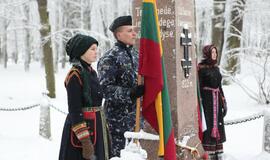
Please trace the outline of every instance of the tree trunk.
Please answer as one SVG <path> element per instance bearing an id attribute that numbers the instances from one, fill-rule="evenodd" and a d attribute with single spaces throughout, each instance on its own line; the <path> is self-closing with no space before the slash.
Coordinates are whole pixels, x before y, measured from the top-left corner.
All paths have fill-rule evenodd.
<path id="1" fill-rule="evenodd" d="M 47 90 L 49 91 L 48 95 L 50 98 L 54 98 L 56 97 L 55 92 L 55 86 L 54 67 L 53 58 L 51 44 L 51 39 L 46 36 L 49 36 L 50 32 L 50 25 L 48 20 L 47 5 L 47 0 L 38 0 L 39 12 L 40 14 L 42 27 L 40 31 L 41 33 L 42 38 L 43 38 L 47 37 L 46 40 L 44 41 L 46 41 L 43 47 L 44 60 L 45 68 Z"/>
<path id="2" fill-rule="evenodd" d="M 83 20 L 84 25 L 84 29 L 91 31 L 91 14 L 93 6 L 93 1 L 86 0 L 84 3 L 86 7 L 83 14 L 84 14 L 84 22 Z"/>
<path id="3" fill-rule="evenodd" d="M 102 18 L 102 25 L 104 36 L 107 37 L 107 41 L 106 39 L 105 41 L 105 45 L 103 49 L 105 51 L 111 48 L 111 44 L 109 40 L 108 39 L 109 39 L 109 35 L 108 31 L 109 31 L 107 28 L 108 24 L 105 22 L 108 22 L 106 15 L 107 15 L 107 6 L 103 7 L 105 8 L 100 8 L 100 14 Z M 102 56 L 101 53 L 101 51 L 98 56 L 100 57 Z M 115 1 L 116 4 L 115 4 L 117 8 L 117 1 Z M 107 3 L 106 2 L 105 0 L 104 1 L 103 3 Z M 116 14 L 113 15 L 116 16 Z"/>
<path id="4" fill-rule="evenodd" d="M 219 54 L 218 59 L 218 63 L 220 63 L 220 59 L 222 54 L 222 50 L 224 42 L 224 28 L 225 20 L 224 16 L 225 8 L 226 1 L 224 0 L 214 0 L 213 3 L 213 10 L 214 14 L 212 20 L 212 42 L 217 48 L 217 50 Z"/>
<path id="5" fill-rule="evenodd" d="M 30 67 L 31 55 L 31 50 L 30 29 L 26 28 L 25 31 L 25 46 L 26 44 L 25 50 L 25 54 L 24 67 L 25 71 L 29 71 Z M 24 21 L 24 25 L 27 26 L 29 23 L 29 14 L 30 10 L 29 6 L 25 6 L 24 10 L 25 10 L 26 13 L 25 14 L 27 15 L 27 19 Z"/>
<path id="6" fill-rule="evenodd" d="M 29 71 L 30 67 L 31 57 L 31 49 L 30 34 L 29 29 L 25 29 L 26 34 L 25 39 L 26 47 L 25 54 L 24 67 L 25 71 Z"/>
<path id="7" fill-rule="evenodd" d="M 51 98 L 55 98 L 55 84 L 54 69 L 53 65 L 54 65 L 53 61 L 52 48 L 50 47 L 51 43 L 50 37 L 49 39 L 48 37 L 43 47 L 44 60 L 45 68 L 46 83 L 48 92 L 48 96 Z M 40 120 L 40 127 L 39 134 L 44 137 L 48 139 L 51 137 L 50 120 L 50 108 L 47 106 L 43 106 L 45 107 L 41 107 Z M 49 35 L 50 33 L 50 27 L 48 18 L 47 7 L 47 0 L 38 0 L 38 4 L 40 16 L 42 27 L 40 31 L 43 39 Z"/>
<path id="8" fill-rule="evenodd" d="M 65 62 L 66 64 L 65 56 L 64 45 L 64 41 L 63 36 L 59 36 L 58 39 L 59 40 L 58 43 L 58 51 L 57 55 L 58 53 L 60 60 L 62 69 L 63 68 L 65 68 Z M 63 17 L 64 19 L 63 14 L 64 14 L 62 6 L 63 1 L 61 0 L 59 0 L 57 4 L 58 21 L 58 25 L 57 29 L 60 30 L 63 28 L 64 28 L 63 21 Z"/>
<path id="9" fill-rule="evenodd" d="M 195 46 L 196 44 L 197 59 L 201 59 L 203 55 L 202 52 L 202 48 L 207 44 L 211 43 L 212 37 L 212 27 L 211 29 L 212 23 L 212 17 L 209 15 L 212 15 L 212 7 L 214 6 L 210 5 L 214 2 L 208 2 L 204 1 L 204 2 L 195 0 L 197 1 L 193 3 L 196 4 L 196 8 L 195 6 L 196 15 L 196 21 L 195 19 L 196 27 L 196 34 L 197 36 Z M 206 3 L 208 4 L 205 4 Z"/>
<path id="10" fill-rule="evenodd" d="M 225 68 L 231 75 L 235 75 L 235 74 L 240 72 L 240 59 L 238 55 L 239 55 L 239 50 L 238 50 L 241 46 L 241 39 L 238 37 L 241 36 L 243 23 L 243 15 L 246 2 L 246 0 L 233 0 L 231 11 L 231 15 L 230 30 L 229 28 L 230 32 L 229 34 L 231 35 L 228 39 L 228 49 L 226 50 L 234 50 L 233 52 L 229 52 L 227 56 L 228 58 L 227 65 Z"/>
<path id="11" fill-rule="evenodd" d="M 4 20 L 4 31 L 2 36 L 3 36 L 2 46 L 2 50 L 3 58 L 4 68 L 7 68 L 8 55 L 7 54 L 7 26 L 9 25 L 6 25 L 6 20 Z"/>
<path id="12" fill-rule="evenodd" d="M 118 6 L 118 0 L 116 0 L 113 2 L 114 8 L 114 18 L 117 18 L 118 16 L 118 11 L 119 13 Z M 104 0 L 104 2 L 105 2 L 105 1 Z"/>
<path id="13" fill-rule="evenodd" d="M 3 5 L 0 5 L 1 15 L 3 17 L 0 17 L 0 63 L 3 63 L 5 68 L 6 68 L 5 60 L 6 48 L 5 46 L 6 42 L 6 37 L 5 39 L 7 25 L 6 24 L 6 19 L 4 18 L 5 16 L 5 9 Z M 6 1 L 1 2 L 4 3 L 6 3 Z"/>
<path id="14" fill-rule="evenodd" d="M 14 38 L 15 36 L 14 44 L 15 50 L 13 54 L 13 58 L 16 65 L 18 61 L 18 52 L 19 54 L 18 45 L 18 41 L 17 34 L 18 34 L 16 30 L 14 30 Z"/>
<path id="15" fill-rule="evenodd" d="M 5 69 L 6 67 L 7 69 L 7 62 L 8 58 L 7 51 L 7 31 L 8 23 L 6 19 L 4 17 L 2 20 L 1 18 L 0 25 L 0 34 L 1 44 L 0 48 L 1 48 L 0 56 L 0 60 L 3 64 Z M 4 11 L 3 16 L 5 16 L 5 9 L 4 8 L 3 13 Z"/>

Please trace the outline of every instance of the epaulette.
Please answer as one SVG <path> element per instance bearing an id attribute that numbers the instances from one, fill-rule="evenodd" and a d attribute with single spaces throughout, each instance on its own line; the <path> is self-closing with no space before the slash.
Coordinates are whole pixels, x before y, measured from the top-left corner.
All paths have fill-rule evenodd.
<path id="1" fill-rule="evenodd" d="M 80 75 L 80 71 L 79 68 L 76 67 L 72 67 L 68 73 L 65 79 L 65 85 L 66 87 L 69 82 L 70 78 L 74 76 L 75 75 L 78 79 L 81 86 L 83 85 Z"/>

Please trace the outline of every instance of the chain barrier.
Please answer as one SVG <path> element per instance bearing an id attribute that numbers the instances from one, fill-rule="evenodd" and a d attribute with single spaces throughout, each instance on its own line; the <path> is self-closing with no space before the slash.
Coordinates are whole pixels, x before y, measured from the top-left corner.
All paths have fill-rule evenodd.
<path id="1" fill-rule="evenodd" d="M 233 125 L 247 122 L 258 119 L 263 117 L 265 115 L 261 112 L 259 113 L 257 113 L 250 116 L 239 119 L 233 120 L 225 121 L 225 125 Z"/>
<path id="2" fill-rule="evenodd" d="M 27 110 L 40 106 L 40 104 L 35 104 L 30 106 L 18 108 L 0 108 L 0 111 L 22 111 Z"/>
<path id="3" fill-rule="evenodd" d="M 52 105 L 52 104 L 48 105 L 55 110 L 66 115 L 67 115 L 67 113 Z"/>
<path id="4" fill-rule="evenodd" d="M 261 112 L 259 113 L 257 113 L 250 116 L 246 117 L 240 119 L 232 120 L 225 121 L 224 125 L 233 125 L 247 122 L 258 119 L 263 117 L 265 115 Z M 35 108 L 36 107 L 40 106 L 40 104 L 35 104 L 30 106 L 18 108 L 1 108 L 0 106 L 0 111 L 23 111 Z M 59 112 L 63 114 L 67 115 L 67 113 L 63 111 L 51 104 L 49 104 L 49 108 L 50 107 Z"/>
<path id="5" fill-rule="evenodd" d="M 4 108 L 0 107 L 0 111 L 23 111 L 35 108 L 41 105 L 39 104 L 35 104 L 30 106 L 24 107 L 22 107 L 18 108 L 20 107 L 16 108 Z M 49 108 L 50 107 L 57 111 L 66 115 L 67 115 L 67 113 L 63 111 L 51 104 L 49 104 Z"/>

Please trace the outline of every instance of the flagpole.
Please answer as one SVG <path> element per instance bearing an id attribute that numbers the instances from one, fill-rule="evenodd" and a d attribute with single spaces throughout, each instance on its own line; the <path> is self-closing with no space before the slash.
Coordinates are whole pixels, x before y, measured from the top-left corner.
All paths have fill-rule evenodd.
<path id="1" fill-rule="evenodd" d="M 136 99 L 136 119 L 135 132 L 139 132 L 140 128 L 140 97 Z M 142 81 L 141 83 L 142 79 L 141 75 L 139 75 L 138 73 L 138 85 L 141 85 Z"/>

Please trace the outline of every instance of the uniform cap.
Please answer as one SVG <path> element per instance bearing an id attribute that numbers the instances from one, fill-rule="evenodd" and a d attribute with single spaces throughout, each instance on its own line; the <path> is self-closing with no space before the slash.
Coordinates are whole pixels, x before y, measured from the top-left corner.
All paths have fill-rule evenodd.
<path id="1" fill-rule="evenodd" d="M 112 22 L 112 23 L 109 28 L 110 30 L 110 31 L 114 32 L 118 27 L 126 25 L 132 25 L 132 17 L 130 16 L 121 16 L 117 18 Z"/>

